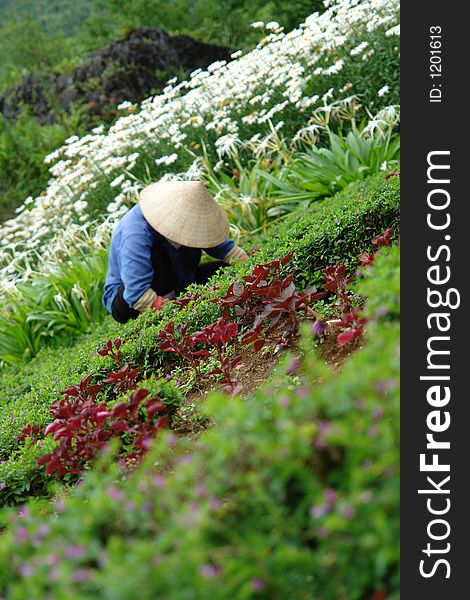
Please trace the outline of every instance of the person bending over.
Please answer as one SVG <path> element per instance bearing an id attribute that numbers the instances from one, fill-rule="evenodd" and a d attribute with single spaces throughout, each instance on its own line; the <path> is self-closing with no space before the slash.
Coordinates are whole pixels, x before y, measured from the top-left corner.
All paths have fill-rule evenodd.
<path id="1" fill-rule="evenodd" d="M 107 272 L 102 300 L 104 305 L 117 322 L 123 323 L 135 318 L 143 311 L 151 307 L 159 309 L 163 298 L 173 299 L 191 283 L 205 283 L 219 268 L 236 260 L 246 260 L 247 254 L 228 237 L 229 229 L 228 219 L 201 181 L 169 181 L 153 183 L 140 192 L 139 202 L 122 217 L 113 234 L 110 247 Z M 202 250 L 217 260 L 200 264 Z"/>

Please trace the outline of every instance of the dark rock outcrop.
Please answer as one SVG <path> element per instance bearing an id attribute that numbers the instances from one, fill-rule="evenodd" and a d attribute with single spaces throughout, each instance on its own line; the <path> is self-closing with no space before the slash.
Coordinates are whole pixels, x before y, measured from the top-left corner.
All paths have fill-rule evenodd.
<path id="1" fill-rule="evenodd" d="M 113 107 L 124 100 L 139 102 L 156 90 L 162 87 L 168 79 L 176 73 L 186 74 L 199 67 L 204 68 L 216 60 L 230 60 L 231 49 L 200 42 L 186 36 L 170 36 L 165 31 L 146 28 L 140 28 L 131 31 L 124 40 L 114 41 L 106 48 L 92 53 L 84 64 L 76 67 L 71 76 L 61 74 L 27 75 L 18 86 L 0 95 L 0 113 L 13 122 L 26 104 L 34 117 L 42 124 L 57 122 L 56 113 L 61 110 L 67 111 L 75 104 L 86 105 L 88 113 L 98 115 L 107 121 L 117 114 Z"/>

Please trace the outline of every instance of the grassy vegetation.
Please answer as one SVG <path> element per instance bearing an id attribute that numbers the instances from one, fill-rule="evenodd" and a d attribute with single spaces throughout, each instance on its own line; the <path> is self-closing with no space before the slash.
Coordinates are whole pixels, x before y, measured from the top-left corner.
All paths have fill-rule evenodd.
<path id="1" fill-rule="evenodd" d="M 123 38 L 131 29 L 139 27 L 163 28 L 174 34 L 183 33 L 207 42 L 247 50 L 258 42 L 263 33 L 250 27 L 250 23 L 261 19 L 267 22 L 277 20 L 288 29 L 295 27 L 314 9 L 323 9 L 322 2 L 280 2 L 276 0 L 266 3 L 255 0 L 244 0 L 221 3 L 214 0 L 174 0 L 170 3 L 162 0 L 135 0 L 131 3 L 111 0 L 20 0 L 13 2 L 3 1 L 0 5 L 0 94 L 18 84 L 24 75 L 46 73 L 71 74 L 74 68 L 83 62 L 91 52 L 104 47 L 114 40 Z M 14 215 L 14 210 L 28 196 L 36 197 L 44 188 L 50 176 L 43 158 L 64 143 L 65 139 L 73 135 L 81 136 L 99 123 L 91 124 L 86 107 L 77 105 L 67 112 L 55 105 L 57 123 L 52 125 L 40 125 L 29 115 L 27 106 L 15 123 L 7 122 L 0 113 L 0 222 Z"/>
<path id="2" fill-rule="evenodd" d="M 248 49 L 272 31 L 253 51 L 209 72 L 195 73 L 188 83 L 170 83 L 160 96 L 137 107 L 128 103 L 112 128 L 100 127 L 81 140 L 80 109 L 56 126 L 41 128 L 25 114 L 15 125 L 0 122 L 0 167 L 6 211 L 13 209 L 16 193 L 34 196 L 18 208 L 18 217 L 2 226 L 0 343 L 0 599 L 42 598 L 123 600 L 165 598 L 176 600 L 399 600 L 399 247 L 399 179 L 397 3 L 340 1 L 287 37 L 273 23 L 264 30 L 248 27 L 252 20 L 275 20 L 291 29 L 321 3 L 241 0 L 218 3 L 214 0 L 56 1 L 0 1 L 0 56 L 0 84 L 21 76 L 22 69 L 70 71 L 89 50 L 142 25 L 193 34 L 200 39 Z M 121 326 L 105 313 L 100 300 L 111 230 L 148 182 L 174 178 L 203 180 L 230 218 L 232 234 L 249 253 L 249 258 L 218 273 L 206 286 L 191 285 L 186 297 Z M 52 163 L 49 179 L 41 156 L 63 142 L 66 131 L 73 136 L 47 159 Z M 9 44 L 15 45 L 7 62 L 3 59 Z"/>
<path id="3" fill-rule="evenodd" d="M 167 358 L 157 346 L 157 332 L 171 320 L 176 324 L 189 322 L 188 334 L 205 326 L 217 319 L 219 310 L 210 300 L 224 294 L 234 276 L 238 277 L 249 272 L 255 262 L 266 262 L 296 249 L 292 263 L 295 273 L 295 281 L 300 290 L 312 284 L 322 287 L 322 269 L 338 262 L 345 263 L 351 275 L 358 266 L 357 256 L 363 251 L 372 249 L 370 240 L 388 227 L 399 228 L 399 177 L 392 177 L 387 181 L 382 173 L 364 183 L 360 183 L 317 205 L 303 216 L 294 215 L 272 231 L 269 236 L 254 238 L 251 245 L 261 249 L 245 263 L 227 269 L 226 273 L 212 278 L 216 289 L 200 288 L 201 296 L 176 314 L 171 304 L 158 313 L 147 312 L 134 321 L 123 326 L 112 321 L 110 317 L 91 334 L 66 350 L 60 348 L 43 351 L 23 368 L 15 368 L 2 373 L 0 381 L 0 455 L 9 461 L 0 467 L 0 473 L 7 485 L 0 493 L 0 498 L 11 498 L 17 503 L 30 493 L 21 487 L 28 478 L 23 471 L 21 451 L 16 455 L 16 435 L 29 423 L 46 424 L 50 421 L 49 405 L 59 397 L 59 391 L 72 384 L 77 384 L 88 372 L 93 372 L 97 381 L 109 370 L 110 360 L 97 355 L 95 351 L 109 339 L 121 338 L 124 342 L 121 348 L 125 361 L 141 366 L 140 377 L 145 379 L 158 369 Z M 21 484 L 17 486 L 17 468 L 21 471 Z"/>
<path id="4" fill-rule="evenodd" d="M 366 346 L 345 364 L 339 375 L 326 369 L 312 348 L 314 343 L 307 329 L 303 334 L 301 366 L 293 378 L 285 375 L 291 361 L 287 356 L 270 382 L 249 398 L 228 398 L 212 393 L 203 409 L 216 425 L 195 441 L 170 435 L 161 436 L 150 455 L 128 480 L 109 456 L 101 459 L 100 466 L 86 476 L 84 483 L 65 498 L 59 493 L 54 504 L 40 501 L 29 505 L 20 519 L 13 513 L 3 513 L 3 521 L 11 523 L 0 550 L 0 590 L 10 598 L 41 597 L 48 591 L 68 600 L 76 596 L 133 599 L 137 586 L 142 599 L 163 596 L 184 600 L 188 598 L 232 598 L 358 600 L 377 592 L 391 599 L 399 598 L 398 583 L 399 488 L 398 484 L 399 370 L 398 278 L 394 277 L 399 256 L 397 247 L 381 254 L 358 291 L 367 291 L 383 310 L 370 313 Z"/>
<path id="5" fill-rule="evenodd" d="M 86 58 L 87 54 L 123 37 L 131 29 L 141 27 L 162 28 L 174 34 L 186 34 L 206 42 L 237 48 L 248 49 L 259 40 L 260 33 L 250 28 L 250 23 L 259 20 L 267 22 L 276 20 L 289 29 L 295 28 L 311 11 L 324 9 L 321 1 L 282 2 L 278 0 L 263 2 L 259 0 L 232 0 L 222 3 L 215 0 L 134 0 L 130 4 L 117 0 L 16 0 L 12 2 L 4 1 L 0 5 L 0 92 L 18 83 L 24 73 L 48 70 L 60 73 L 68 73 Z"/>

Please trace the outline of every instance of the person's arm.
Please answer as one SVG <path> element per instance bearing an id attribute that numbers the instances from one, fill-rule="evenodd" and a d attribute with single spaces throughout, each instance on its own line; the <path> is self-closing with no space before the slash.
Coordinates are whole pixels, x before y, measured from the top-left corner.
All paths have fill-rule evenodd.
<path id="1" fill-rule="evenodd" d="M 125 239 L 121 248 L 121 276 L 124 286 L 123 298 L 129 306 L 140 312 L 150 307 L 154 302 L 156 297 L 156 293 L 151 287 L 154 271 L 151 255 L 152 251 L 152 243 L 151 239 L 144 235 L 134 234 Z"/>
<path id="2" fill-rule="evenodd" d="M 234 261 L 239 260 L 245 261 L 248 256 L 246 252 L 242 248 L 237 245 L 231 240 L 228 237 L 224 242 L 215 247 L 205 249 L 205 252 L 211 256 L 218 259 L 230 264 Z"/>

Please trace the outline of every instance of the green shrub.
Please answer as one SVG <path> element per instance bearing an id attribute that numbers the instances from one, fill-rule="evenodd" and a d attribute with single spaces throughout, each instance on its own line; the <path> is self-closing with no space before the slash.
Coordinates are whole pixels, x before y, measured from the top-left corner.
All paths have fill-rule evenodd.
<path id="1" fill-rule="evenodd" d="M 274 196 L 279 199 L 295 201 L 296 196 L 306 197 L 311 201 L 332 195 L 358 180 L 362 180 L 379 172 L 383 164 L 387 165 L 399 159 L 400 136 L 392 134 L 390 129 L 387 135 L 378 135 L 367 137 L 354 128 L 346 136 L 335 134 L 329 130 L 329 147 L 322 148 L 314 145 L 305 152 L 293 157 L 293 161 L 289 166 L 286 183 L 279 181 L 279 189 Z"/>
<path id="2" fill-rule="evenodd" d="M 398 598 L 399 520 L 399 384 L 398 323 L 379 315 L 368 327 L 368 343 L 347 361 L 339 373 L 329 371 L 312 351 L 313 341 L 308 331 L 304 331 L 302 364 L 294 382 L 284 374 L 289 361 L 285 359 L 271 381 L 249 398 L 227 398 L 218 393 L 209 395 L 205 409 L 215 425 L 195 441 L 168 434 L 157 440 L 151 455 L 130 479 L 123 479 L 118 467 L 106 458 L 67 499 L 52 504 L 36 504 L 24 509 L 21 519 L 12 514 L 0 550 L 0 593 L 12 600 L 51 594 L 66 600 L 77 597 L 131 600 L 138 588 L 140 598 L 204 599 L 272 599 L 359 600 L 386 586 L 390 598 Z M 397 252 L 384 253 L 377 270 L 369 269 L 367 286 L 380 295 L 388 283 L 387 260 L 396 267 Z"/>
<path id="3" fill-rule="evenodd" d="M 125 325 L 119 325 L 109 318 L 91 334 L 64 354 L 62 348 L 45 350 L 23 370 L 19 368 L 13 373 L 2 376 L 0 388 L 0 457 L 7 458 L 17 445 L 16 437 L 24 426 L 31 423 L 46 425 L 50 420 L 48 405 L 60 397 L 60 390 L 78 382 L 90 371 L 98 382 L 109 369 L 111 360 L 97 355 L 95 351 L 109 339 L 122 338 L 124 360 L 140 366 L 140 374 L 143 379 L 159 372 L 164 360 L 169 358 L 157 348 L 157 332 L 171 320 L 177 325 L 186 322 L 190 324 L 189 334 L 218 319 L 220 309 L 210 300 L 224 294 L 234 276 L 240 277 L 250 271 L 254 262 L 266 262 L 297 248 L 292 264 L 296 271 L 295 280 L 300 288 L 322 283 L 322 269 L 336 262 L 345 262 L 351 274 L 358 264 L 357 255 L 364 250 L 371 250 L 370 240 L 389 226 L 398 227 L 399 177 L 392 177 L 387 182 L 382 174 L 364 183 L 355 185 L 330 200 L 324 201 L 300 218 L 287 220 L 273 230 L 271 235 L 252 240 L 253 244 L 262 247 L 250 260 L 230 268 L 212 279 L 212 285 L 204 287 L 194 286 L 201 295 L 198 299 L 189 303 L 183 310 L 176 312 L 170 303 L 159 313 L 148 312 Z"/>
<path id="4" fill-rule="evenodd" d="M 400 298 L 400 248 L 396 246 L 392 248 L 382 248 L 379 255 L 375 259 L 373 265 L 367 267 L 366 272 L 371 275 L 359 281 L 358 292 L 367 299 L 367 310 L 372 316 L 379 315 L 385 316 L 391 320 L 399 318 Z"/>
<path id="5" fill-rule="evenodd" d="M 296 271 L 295 280 L 300 287 L 314 284 L 320 286 L 322 282 L 322 269 L 337 262 L 346 264 L 351 275 L 358 264 L 357 257 L 362 251 L 372 249 L 370 242 L 373 237 L 389 227 L 399 230 L 399 217 L 400 183 L 398 177 L 391 177 L 386 181 L 382 173 L 363 182 L 354 184 L 332 198 L 312 205 L 308 212 L 290 215 L 282 224 L 276 225 L 265 235 L 259 238 L 254 242 L 262 248 L 255 258 L 262 260 L 271 256 L 281 256 L 297 247 L 292 264 Z"/>

